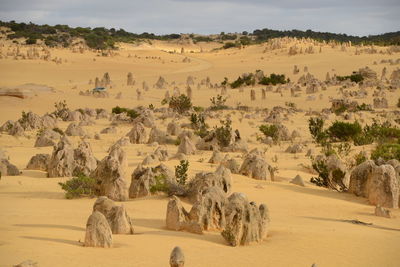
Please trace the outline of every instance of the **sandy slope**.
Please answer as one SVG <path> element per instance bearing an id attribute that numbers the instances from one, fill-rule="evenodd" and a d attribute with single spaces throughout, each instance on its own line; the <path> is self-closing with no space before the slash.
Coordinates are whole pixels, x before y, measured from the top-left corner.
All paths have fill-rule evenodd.
<path id="1" fill-rule="evenodd" d="M 271 161 L 273 156 L 278 155 L 278 182 L 266 182 L 253 180 L 239 175 L 233 176 L 233 192 L 245 192 L 251 200 L 268 205 L 272 219 L 269 237 L 265 242 L 251 246 L 234 248 L 227 246 L 220 234 L 211 232 L 203 235 L 169 231 L 165 229 L 165 215 L 168 198 L 160 196 L 131 200 L 124 203 L 134 222 L 136 234 L 132 236 L 114 235 L 115 248 L 111 249 L 82 248 L 80 241 L 84 239 L 85 224 L 95 199 L 65 200 L 58 183 L 69 178 L 46 179 L 43 172 L 25 170 L 20 177 L 2 177 L 0 184 L 0 266 L 10 266 L 26 259 L 38 261 L 41 266 L 167 266 L 170 252 L 174 246 L 179 245 L 184 250 L 188 266 L 310 266 L 313 262 L 321 266 L 400 266 L 399 246 L 400 242 L 400 211 L 394 210 L 394 219 L 379 218 L 373 215 L 374 208 L 364 199 L 315 187 L 309 183 L 303 188 L 288 183 L 296 174 L 300 174 L 308 181 L 312 174 L 298 164 L 310 165 L 303 152 L 295 156 L 283 152 L 289 143 L 267 149 L 267 160 Z M 40 60 L 24 60 L 0 59 L 0 86 L 16 86 L 26 83 L 44 84 L 55 88 L 53 93 L 39 93 L 34 97 L 24 100 L 0 96 L 0 125 L 9 119 L 19 119 L 22 110 L 31 110 L 41 115 L 53 111 L 54 102 L 65 99 L 71 108 L 93 107 L 110 109 L 117 105 L 129 107 L 153 104 L 158 107 L 165 94 L 164 90 L 150 89 L 139 102 L 134 92 L 145 80 L 151 88 L 161 74 L 169 82 L 176 81 L 182 92 L 186 92 L 184 82 L 189 74 L 196 77 L 198 82 L 208 76 L 213 83 L 219 83 L 226 77 L 233 79 L 242 73 L 262 69 L 266 73 L 284 73 L 296 82 L 302 71 L 296 76 L 291 73 L 296 63 L 301 69 L 306 65 L 311 73 L 323 80 L 328 72 L 344 75 L 367 65 L 380 73 L 383 66 L 387 66 L 389 75 L 396 66 L 385 64 L 372 65 L 382 59 L 396 59 L 400 55 L 363 54 L 359 56 L 354 55 L 355 48 L 350 48 L 345 52 L 325 46 L 322 53 L 290 56 L 280 50 L 263 53 L 264 46 L 252 46 L 243 50 L 232 49 L 216 52 L 173 54 L 164 51 L 180 51 L 180 45 L 156 42 L 151 45 L 139 46 L 124 45 L 117 56 L 111 57 L 97 57 L 94 52 L 74 53 L 66 49 L 51 49 L 52 55 L 68 60 L 60 65 Z M 240 104 L 264 108 L 270 108 L 291 101 L 304 110 L 329 107 L 329 97 L 337 96 L 336 87 L 330 87 L 321 100 L 307 102 L 305 92 L 300 98 L 290 98 L 290 92 L 284 91 L 282 96 L 268 91 L 266 101 L 262 101 L 258 86 L 257 101 L 251 102 L 249 91 L 229 90 L 228 105 Z M 8 151 L 12 162 L 23 170 L 31 156 L 37 153 L 51 153 L 52 148 L 33 148 L 36 132 L 31 132 L 29 138 L 16 138 L 6 135 L 0 135 L 0 147 Z M 109 99 L 97 99 L 78 95 L 79 91 L 93 88 L 87 82 L 97 76 L 101 78 L 104 72 L 109 72 L 113 83 Z M 240 129 L 242 136 L 251 143 L 251 147 L 260 146 L 254 135 L 263 118 L 239 121 L 240 115 L 237 111 L 232 117 L 235 128 Z M 115 141 L 129 131 L 130 126 L 120 126 L 116 136 L 103 135 L 101 140 L 89 140 L 98 160 L 105 156 L 108 148 Z M 143 158 L 137 152 L 151 152 L 155 148 L 145 145 L 129 145 L 128 150 L 129 175 Z M 285 124 L 291 130 L 297 129 L 302 134 L 302 140 L 310 141 L 306 117 L 301 113 L 291 117 Z M 210 151 L 190 157 L 190 174 L 205 170 L 214 170 L 216 165 L 198 162 L 202 158 L 206 163 L 211 155 Z M 193 88 L 193 102 L 197 105 L 208 106 L 210 97 L 215 96 L 219 91 Z M 102 119 L 94 126 L 86 127 L 91 133 L 98 132 L 110 124 Z M 340 221 L 355 219 L 373 223 L 373 228 Z M 126 87 L 126 74 L 132 72 L 137 82 L 134 87 Z M 388 93 L 389 106 L 392 110 L 399 97 L 398 93 Z M 372 103 L 372 88 L 370 96 L 359 102 Z M 374 114 L 364 114 L 364 120 L 369 121 Z M 178 164 L 176 159 L 166 163 L 172 167 Z M 182 63 L 184 57 L 191 58 L 191 63 Z M 124 95 L 122 99 L 113 98 L 120 92 Z M 164 130 L 169 121 L 159 123 Z M 169 146 L 170 153 L 176 151 L 176 146 Z M 60 127 L 65 129 L 68 123 L 60 123 Z M 211 120 L 209 125 L 217 124 L 218 120 Z M 240 157 L 238 153 L 231 154 Z"/>

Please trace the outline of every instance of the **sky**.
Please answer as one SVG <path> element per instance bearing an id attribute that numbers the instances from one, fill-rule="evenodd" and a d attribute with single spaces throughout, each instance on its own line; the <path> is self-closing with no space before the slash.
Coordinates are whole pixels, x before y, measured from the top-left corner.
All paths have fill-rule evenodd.
<path id="1" fill-rule="evenodd" d="M 73 27 L 91 27 L 122 28 L 127 31 L 136 33 L 149 32 L 159 34 L 182 33 L 212 34 L 223 32 L 239 32 L 267 28 L 277 30 L 310 30 L 325 32 L 342 33 L 360 36 L 378 34 L 400 30 L 400 0 L 234 0 L 147 0 L 143 1 L 135 0 L 0 0 L 0 20 L 4 21 L 31 22 L 39 24 L 66 24 Z"/>

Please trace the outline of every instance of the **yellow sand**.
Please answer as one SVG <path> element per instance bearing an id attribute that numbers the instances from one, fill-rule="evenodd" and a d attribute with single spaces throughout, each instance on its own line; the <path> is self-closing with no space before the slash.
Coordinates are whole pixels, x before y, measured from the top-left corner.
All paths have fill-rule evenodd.
<path id="1" fill-rule="evenodd" d="M 168 198 L 163 196 L 135 199 L 123 203 L 133 219 L 136 235 L 114 235 L 114 249 L 82 248 L 86 221 L 91 212 L 95 199 L 66 200 L 58 183 L 69 178 L 46 178 L 44 172 L 23 170 L 31 157 L 38 153 L 51 153 L 52 147 L 33 148 L 36 132 L 31 132 L 29 138 L 0 135 L 0 147 L 8 152 L 12 163 L 24 171 L 20 177 L 2 177 L 0 184 L 0 266 L 11 266 L 27 259 L 37 261 L 40 266 L 167 266 L 171 250 L 178 245 L 184 250 L 187 266 L 310 266 L 313 262 L 321 266 L 400 266 L 400 211 L 392 210 L 395 218 L 389 219 L 374 216 L 374 208 L 365 199 L 316 187 L 308 182 L 305 188 L 288 183 L 298 173 L 307 181 L 314 175 L 299 164 L 310 165 L 310 161 L 303 152 L 296 155 L 284 153 L 289 142 L 267 149 L 267 159 L 270 163 L 276 154 L 278 161 L 274 164 L 279 170 L 277 183 L 260 181 L 233 174 L 233 192 L 243 192 L 254 202 L 267 204 L 270 211 L 271 223 L 268 239 L 262 243 L 244 247 L 229 247 L 218 232 L 209 232 L 203 235 L 165 230 L 165 215 Z M 68 49 L 51 49 L 52 56 L 68 60 L 60 64 L 38 60 L 26 60 L 0 59 L 0 86 L 12 87 L 27 83 L 43 84 L 54 88 L 56 93 L 45 92 L 28 99 L 0 97 L 0 125 L 9 119 L 17 120 L 23 111 L 32 111 L 41 115 L 54 110 L 54 102 L 66 99 L 69 108 L 105 108 L 109 110 L 116 105 L 130 107 L 153 105 L 159 107 L 166 91 L 151 88 L 161 74 L 169 82 L 175 81 L 183 94 L 187 75 L 193 75 L 197 83 L 209 76 L 212 83 L 219 83 L 227 76 L 231 81 L 243 73 L 261 69 L 266 73 L 284 73 L 295 82 L 302 75 L 304 65 L 319 79 L 325 79 L 326 72 L 346 75 L 367 65 L 379 73 L 385 65 L 389 75 L 396 66 L 378 63 L 383 59 L 397 59 L 399 55 L 364 54 L 354 55 L 356 48 L 352 47 L 344 51 L 324 45 L 321 53 L 306 55 L 287 56 L 287 49 L 264 52 L 264 44 L 241 49 L 233 49 L 211 52 L 218 44 L 201 44 L 204 53 L 198 53 L 200 45 L 187 46 L 184 54 L 169 53 L 164 51 L 180 51 L 182 45 L 153 40 L 153 44 L 136 46 L 124 44 L 114 57 L 98 57 L 95 52 L 73 53 Z M 299 108 L 319 110 L 329 107 L 329 97 L 337 96 L 337 87 L 329 87 L 321 100 L 307 101 L 305 91 L 300 98 L 292 98 L 287 90 L 283 95 L 267 92 L 267 100 L 261 100 L 260 87 L 257 87 L 257 100 L 251 103 L 249 90 L 228 90 L 228 105 L 234 106 L 238 104 L 269 109 L 288 101 L 296 103 Z M 108 71 L 114 87 L 109 90 L 110 98 L 100 99 L 79 95 L 79 91 L 94 88 L 87 82 L 101 76 Z M 255 134 L 263 118 L 239 121 L 240 112 L 232 115 L 234 125 L 250 143 L 250 147 L 268 147 L 257 142 Z M 101 140 L 89 139 L 98 160 L 105 156 L 109 146 L 129 131 L 130 126 L 119 126 L 117 135 L 103 135 Z M 307 117 L 301 112 L 284 123 L 291 130 L 297 129 L 301 134 L 301 140 L 309 142 L 308 149 L 313 147 L 307 127 Z M 212 153 L 203 151 L 190 158 L 190 176 L 202 170 L 211 171 L 218 166 L 207 163 Z M 151 152 L 156 148 L 146 145 L 128 145 L 129 175 L 143 159 L 137 152 Z M 210 105 L 210 97 L 218 95 L 219 90 L 200 88 L 193 86 L 193 104 L 206 107 Z M 140 102 L 136 98 L 136 87 L 141 89 L 143 80 L 151 87 Z M 85 127 L 92 134 L 110 125 L 107 120 L 99 120 L 95 126 Z M 394 109 L 399 95 L 395 93 L 387 93 L 390 109 Z M 133 87 L 126 86 L 127 72 L 133 72 L 136 83 Z M 373 228 L 341 221 L 355 219 L 373 224 Z M 368 97 L 357 101 L 372 104 L 372 87 Z M 294 76 L 292 72 L 294 64 L 299 65 L 300 73 Z M 167 166 L 177 166 L 178 160 L 169 160 Z M 167 146 L 172 155 L 176 152 L 177 146 Z M 156 121 L 162 129 L 166 129 L 167 122 Z M 369 121 L 375 114 L 365 114 L 365 120 Z M 190 64 L 181 62 L 186 57 L 191 58 Z M 3 42 L 3 53 L 10 42 Z M 123 99 L 114 99 L 120 91 Z M 59 123 L 63 130 L 69 123 Z M 231 153 L 233 157 L 240 157 L 240 153 Z M 72 138 L 76 145 L 80 138 Z M 211 120 L 213 126 L 219 120 Z M 356 147 L 351 153 L 361 150 Z"/>

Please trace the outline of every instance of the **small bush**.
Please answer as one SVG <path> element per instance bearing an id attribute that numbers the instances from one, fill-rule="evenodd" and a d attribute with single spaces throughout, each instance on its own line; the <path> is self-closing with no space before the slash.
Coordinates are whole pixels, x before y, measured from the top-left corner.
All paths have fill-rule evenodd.
<path id="1" fill-rule="evenodd" d="M 276 74 L 272 73 L 268 78 L 268 76 L 264 76 L 260 81 L 259 84 L 266 85 L 268 85 L 273 84 L 271 85 L 284 84 L 290 82 L 290 79 L 288 78 L 286 79 L 284 74 Z"/>
<path id="2" fill-rule="evenodd" d="M 64 101 L 55 102 L 54 104 L 55 110 L 53 113 L 57 118 L 61 118 L 64 115 L 69 111 L 69 109 L 67 105 L 66 100 L 62 100 Z"/>
<path id="3" fill-rule="evenodd" d="M 188 160 L 181 160 L 179 165 L 175 166 L 175 176 L 179 185 L 185 185 L 188 177 L 187 173 L 189 165 L 189 164 Z"/>
<path id="4" fill-rule="evenodd" d="M 373 152 L 371 154 L 371 159 L 375 160 L 375 161 L 381 158 L 384 160 L 388 160 L 395 159 L 400 160 L 400 144 L 396 144 L 386 143 L 385 144 L 381 144 L 377 146 Z"/>
<path id="5" fill-rule="evenodd" d="M 190 98 L 183 94 L 182 94 L 178 97 L 171 97 L 170 101 L 169 102 L 169 107 L 180 114 L 182 114 L 188 111 L 192 108 L 192 104 Z"/>
<path id="6" fill-rule="evenodd" d="M 230 84 L 231 88 L 237 88 L 245 85 L 247 86 L 251 85 L 255 85 L 255 81 L 254 74 L 250 73 L 250 74 L 244 77 L 238 77 L 237 80 L 236 80 Z"/>
<path id="7" fill-rule="evenodd" d="M 195 134 L 201 137 L 201 138 L 205 137 L 208 133 L 208 126 L 205 122 L 205 119 L 203 114 L 192 113 L 190 117 L 190 120 L 191 124 L 195 131 Z"/>
<path id="8" fill-rule="evenodd" d="M 341 143 L 337 145 L 336 144 L 336 149 L 338 153 L 342 158 L 349 155 L 349 154 L 351 150 L 351 144 L 346 142 L 345 143 Z"/>
<path id="9" fill-rule="evenodd" d="M 362 105 L 357 105 L 356 110 L 357 111 L 372 111 L 372 110 L 371 106 L 364 103 L 360 104 Z"/>
<path id="10" fill-rule="evenodd" d="M 279 130 L 277 126 L 275 125 L 261 125 L 259 128 L 259 129 L 265 136 L 266 137 L 271 137 L 275 143 L 276 142 L 279 140 Z"/>
<path id="11" fill-rule="evenodd" d="M 237 47 L 237 44 L 232 42 L 226 42 L 223 46 L 222 48 L 225 49 L 234 48 L 232 47 Z"/>
<path id="12" fill-rule="evenodd" d="M 229 107 L 225 104 L 227 100 L 227 99 L 220 95 L 217 95 L 217 97 L 214 97 L 210 98 L 211 103 L 210 110 L 221 110 L 226 109 Z"/>
<path id="13" fill-rule="evenodd" d="M 336 76 L 336 79 L 340 81 L 344 81 L 349 79 L 349 80 L 353 82 L 358 83 L 362 82 L 364 79 L 362 75 L 356 72 L 352 72 L 354 73 L 352 75 L 344 76 Z"/>
<path id="14" fill-rule="evenodd" d="M 133 119 L 137 118 L 140 115 L 136 110 L 132 109 L 125 108 L 117 106 L 113 108 L 112 109 L 112 113 L 115 114 L 127 113 L 127 117 L 128 116 Z"/>
<path id="15" fill-rule="evenodd" d="M 368 125 L 364 127 L 364 135 L 372 136 L 370 137 L 374 138 L 374 140 L 379 142 L 382 143 L 387 143 L 395 141 L 400 139 L 400 129 L 396 127 L 393 127 L 389 122 L 385 122 L 381 124 L 377 123 L 379 122 L 374 121 L 373 125 Z"/>
<path id="16" fill-rule="evenodd" d="M 318 173 L 318 177 L 312 177 L 310 180 L 310 182 L 316 184 L 317 186 L 324 187 L 328 187 L 328 180 L 329 174 L 328 169 L 324 161 L 315 161 L 317 162 L 313 162 L 312 166 L 314 170 Z"/>
<path id="17" fill-rule="evenodd" d="M 324 123 L 325 121 L 321 118 L 318 117 L 314 118 L 310 118 L 309 121 L 309 130 L 313 138 L 317 143 L 322 144 L 326 142 L 327 136 L 326 132 L 323 129 Z"/>
<path id="18" fill-rule="evenodd" d="M 336 121 L 328 128 L 327 132 L 330 138 L 334 141 L 349 141 L 361 134 L 362 130 L 362 129 L 361 125 L 357 122 L 353 123 L 342 122 L 340 121 Z"/>
<path id="19" fill-rule="evenodd" d="M 355 166 L 357 166 L 366 161 L 367 161 L 367 156 L 366 158 L 365 153 L 361 152 L 360 152 L 354 156 L 355 164 Z"/>
<path id="20" fill-rule="evenodd" d="M 231 142 L 232 134 L 231 120 L 227 119 L 229 120 L 224 121 L 220 121 L 222 125 L 223 126 L 217 127 L 215 127 L 215 133 L 218 143 L 221 147 L 225 147 L 229 146 L 230 142 Z"/>
<path id="21" fill-rule="evenodd" d="M 166 180 L 166 178 L 164 174 L 159 174 L 161 175 L 155 176 L 155 184 L 150 187 L 150 191 L 151 193 L 160 192 L 168 192 L 169 190 L 169 186 Z"/>
<path id="22" fill-rule="evenodd" d="M 65 196 L 68 199 L 83 197 L 85 196 L 92 197 L 95 195 L 95 191 L 96 181 L 95 179 L 84 175 L 85 174 L 80 174 L 76 177 L 74 177 L 64 183 L 60 182 L 59 184 L 64 191 L 66 191 Z"/>

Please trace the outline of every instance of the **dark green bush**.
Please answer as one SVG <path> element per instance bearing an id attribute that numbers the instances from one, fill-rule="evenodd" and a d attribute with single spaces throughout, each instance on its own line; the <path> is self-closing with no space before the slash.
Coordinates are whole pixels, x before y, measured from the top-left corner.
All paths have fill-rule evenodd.
<path id="1" fill-rule="evenodd" d="M 377 160 L 380 158 L 387 160 L 396 159 L 400 161 L 400 144 L 388 143 L 384 143 L 386 144 L 381 144 L 377 146 L 373 152 L 371 153 L 371 157 L 373 160 Z"/>
<path id="2" fill-rule="evenodd" d="M 318 177 L 312 177 L 310 180 L 310 182 L 316 184 L 317 186 L 324 187 L 328 187 L 328 183 L 329 175 L 328 169 L 324 161 L 315 161 L 317 162 L 313 162 L 312 166 L 314 170 L 318 173 Z"/>
<path id="3" fill-rule="evenodd" d="M 96 180 L 93 178 L 84 175 L 84 174 L 80 174 L 76 177 L 74 177 L 64 183 L 60 182 L 59 185 L 61 186 L 62 190 L 66 191 L 65 196 L 68 199 L 83 197 L 85 196 L 92 197 L 95 195 Z"/>
<path id="4" fill-rule="evenodd" d="M 208 126 L 205 122 L 205 119 L 203 114 L 192 113 L 190 117 L 190 120 L 191 124 L 195 131 L 195 134 L 203 138 L 204 137 L 208 134 Z"/>
<path id="5" fill-rule="evenodd" d="M 343 81 L 349 79 L 350 81 L 358 83 L 363 81 L 364 79 L 364 77 L 360 74 L 356 72 L 354 72 L 350 75 L 346 76 L 336 76 L 336 79 L 340 81 Z"/>
<path id="6" fill-rule="evenodd" d="M 237 44 L 232 42 L 226 42 L 223 46 L 222 48 L 225 49 L 234 48 L 232 47 L 237 47 Z"/>
<path id="7" fill-rule="evenodd" d="M 288 78 L 286 79 L 284 74 L 276 74 L 272 73 L 268 78 L 268 76 L 264 76 L 260 81 L 259 84 L 266 85 L 271 85 L 284 84 L 290 82 L 290 79 Z"/>
<path id="8" fill-rule="evenodd" d="M 155 184 L 150 187 L 150 191 L 151 193 L 160 192 L 168 192 L 169 190 L 169 185 L 167 182 L 166 177 L 164 174 L 160 174 L 160 175 L 155 176 Z"/>
<path id="9" fill-rule="evenodd" d="M 273 125 L 261 125 L 259 128 L 259 129 L 265 136 L 266 137 L 271 137 L 275 143 L 276 142 L 279 140 L 279 130 L 277 126 L 272 124 Z"/>
<path id="10" fill-rule="evenodd" d="M 218 127 L 214 127 L 216 139 L 217 139 L 218 143 L 221 147 L 226 147 L 230 145 L 232 134 L 231 120 L 227 119 L 229 120 L 224 121 L 220 121 L 222 125 Z"/>
<path id="11" fill-rule="evenodd" d="M 169 101 L 169 107 L 180 114 L 182 114 L 188 111 L 192 108 L 192 104 L 190 98 L 183 94 L 182 94 L 178 97 L 174 97 L 173 95 Z"/>
<path id="12" fill-rule="evenodd" d="M 175 166 L 175 176 L 178 183 L 179 184 L 184 186 L 186 183 L 188 175 L 187 173 L 189 165 L 189 164 L 188 160 L 181 160 L 179 165 Z"/>
<path id="13" fill-rule="evenodd" d="M 210 99 L 211 103 L 210 110 L 221 110 L 226 109 L 229 107 L 225 104 L 227 100 L 227 98 L 225 98 L 221 95 L 217 95 L 217 97 L 213 97 Z"/>
<path id="14" fill-rule="evenodd" d="M 358 135 L 360 135 L 362 131 L 362 127 L 361 126 L 358 122 L 352 123 L 337 121 L 336 121 L 328 128 L 327 132 L 330 138 L 334 141 L 349 141 L 353 139 Z"/>
<path id="15" fill-rule="evenodd" d="M 255 85 L 255 79 L 254 74 L 251 73 L 244 77 L 238 77 L 237 80 L 236 80 L 230 84 L 231 88 L 237 88 L 243 86 Z"/>
<path id="16" fill-rule="evenodd" d="M 137 118 L 140 114 L 135 110 L 134 109 L 130 109 L 117 106 L 113 108 L 112 109 L 112 113 L 115 114 L 127 113 L 128 116 L 133 119 Z"/>
<path id="17" fill-rule="evenodd" d="M 325 131 L 323 129 L 324 124 L 324 120 L 323 119 L 319 117 L 314 117 L 316 118 L 310 118 L 309 121 L 309 130 L 312 136 L 316 143 L 323 144 L 325 143 L 327 139 L 327 135 Z"/>

